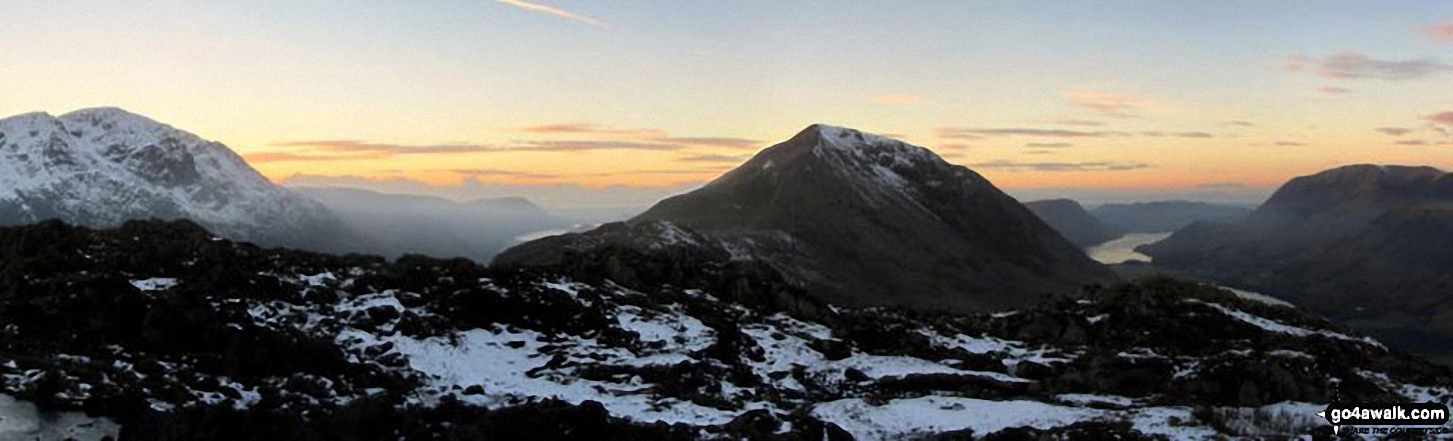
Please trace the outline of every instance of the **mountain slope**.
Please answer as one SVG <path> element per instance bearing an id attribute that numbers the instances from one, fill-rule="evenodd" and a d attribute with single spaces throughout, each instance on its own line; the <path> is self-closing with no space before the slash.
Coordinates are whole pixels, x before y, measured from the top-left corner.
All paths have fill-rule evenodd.
<path id="1" fill-rule="evenodd" d="M 1053 199 L 1027 202 L 1023 204 L 1040 218 L 1066 238 L 1079 247 L 1086 248 L 1119 238 L 1125 234 L 1121 231 L 1107 225 L 1087 212 L 1078 202 L 1067 199 Z"/>
<path id="2" fill-rule="evenodd" d="M 931 436 L 1024 439 L 1154 439 L 1330 437 L 1331 427 L 1314 415 L 1336 392 L 1350 402 L 1453 400 L 1453 373 L 1291 308 L 1250 301 L 1211 287 L 1158 279 L 1088 291 L 1080 298 L 1045 299 L 1008 314 L 923 313 L 890 308 L 828 308 L 812 319 L 782 309 L 797 297 L 792 287 L 745 262 L 726 259 L 682 260 L 663 249 L 644 253 L 641 269 L 663 269 L 633 289 L 597 279 L 599 275 L 560 267 L 530 271 L 484 267 L 468 261 L 411 257 L 392 262 L 369 256 L 330 256 L 220 241 L 191 223 L 151 221 L 98 232 L 49 222 L 0 232 L 0 392 L 54 414 L 82 410 L 121 425 L 121 439 L 700 439 L 873 440 Z"/>
<path id="3" fill-rule="evenodd" d="M 1315 312 L 1353 323 L 1407 347 L 1441 348 L 1444 356 L 1453 356 L 1453 328 L 1441 324 L 1453 317 L 1453 258 L 1447 248 L 1453 239 L 1453 175 L 1428 167 L 1353 165 L 1291 180 L 1242 222 L 1230 224 L 1195 223 L 1157 244 L 1143 247 L 1142 252 L 1153 257 L 1156 264 L 1184 270 L 1240 287 L 1278 296 Z"/>
<path id="4" fill-rule="evenodd" d="M 1098 206 L 1090 210 L 1091 214 L 1106 224 L 1126 232 L 1135 233 L 1161 233 L 1175 231 L 1197 221 L 1216 222 L 1235 222 L 1245 218 L 1253 209 L 1249 207 L 1189 201 L 1154 201 L 1123 204 L 1113 203 Z"/>
<path id="5" fill-rule="evenodd" d="M 813 125 L 787 141 L 761 151 L 749 161 L 695 191 L 666 199 L 633 219 L 632 223 L 666 222 L 669 226 L 654 229 L 695 231 L 717 241 L 737 258 L 763 261 L 818 297 L 839 305 L 902 305 L 920 308 L 945 308 L 962 311 L 1010 308 L 1047 293 L 1075 293 L 1083 284 L 1116 280 L 1112 272 L 1090 259 L 1020 204 L 968 168 L 949 164 L 928 150 L 890 139 L 836 127 Z M 502 253 L 495 261 L 504 264 L 538 264 L 555 262 L 565 253 L 600 243 L 588 233 L 545 242 L 527 243 Z"/>
<path id="6" fill-rule="evenodd" d="M 0 225 L 17 225 L 55 218 L 82 225 L 111 226 L 132 218 L 191 219 L 226 237 L 269 244 L 326 248 L 339 243 L 340 227 L 333 215 L 313 201 L 272 184 L 228 148 L 152 120 L 114 108 L 84 109 L 57 117 L 42 113 L 30 113 L 0 120 Z"/>

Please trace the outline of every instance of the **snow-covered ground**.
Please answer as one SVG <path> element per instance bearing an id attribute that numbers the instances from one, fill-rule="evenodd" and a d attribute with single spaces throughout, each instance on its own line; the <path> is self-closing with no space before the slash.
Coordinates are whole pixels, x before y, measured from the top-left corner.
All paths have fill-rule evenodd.
<path id="1" fill-rule="evenodd" d="M 65 412 L 48 414 L 41 412 L 31 403 L 14 399 L 10 395 L 0 394 L 0 440 L 11 441 L 27 440 L 40 441 L 59 441 L 63 440 L 98 441 L 107 437 L 119 437 L 120 426 L 107 418 L 93 418 L 79 412 Z"/>
<path id="2" fill-rule="evenodd" d="M 1123 345 L 1115 337 L 1091 343 L 1088 336 L 1140 325 L 1122 318 L 1133 309 L 1102 298 L 1066 300 L 1052 308 L 973 316 L 922 317 L 890 310 L 831 308 L 833 317 L 816 321 L 727 301 L 700 290 L 668 288 L 650 295 L 606 282 L 593 285 L 552 276 L 508 281 L 479 277 L 439 279 L 455 291 L 467 286 L 469 295 L 524 309 L 462 327 L 426 295 L 388 286 L 366 268 L 346 267 L 262 270 L 247 273 L 278 281 L 296 294 L 216 299 L 219 308 L 237 310 L 241 321 L 229 326 L 284 330 L 335 342 L 356 370 L 373 370 L 418 384 L 402 390 L 404 405 L 430 407 L 452 400 L 493 409 L 549 400 L 599 403 L 611 416 L 638 423 L 721 427 L 754 410 L 774 416 L 786 431 L 806 416 L 835 425 L 866 441 L 971 429 L 977 436 L 1023 426 L 1046 429 L 1082 422 L 1111 423 L 1177 439 L 1204 439 L 1227 427 L 1252 437 L 1291 435 L 1321 426 L 1305 414 L 1316 405 L 1293 401 L 1261 406 L 1206 406 L 1169 393 L 1119 392 L 1078 378 L 1117 372 L 1115 364 L 1157 366 L 1168 386 L 1195 382 L 1237 363 L 1280 364 L 1303 373 L 1317 368 L 1325 351 L 1386 353 L 1378 342 L 1307 324 L 1255 315 L 1265 309 L 1249 303 L 1188 297 L 1167 299 L 1166 311 L 1236 332 L 1235 342 L 1211 342 L 1224 350 L 1200 355 L 1153 343 Z M 182 360 L 160 365 L 184 384 L 149 400 L 158 413 L 206 405 L 244 410 L 267 405 L 279 394 L 293 402 L 338 405 L 385 393 L 379 386 L 353 380 L 302 376 L 316 391 L 289 390 L 299 376 L 242 380 L 193 372 Z M 1383 390 L 1417 400 L 1453 401 L 1446 386 L 1398 379 L 1371 366 L 1355 374 Z M 65 366 L 100 365 L 108 381 L 153 387 L 132 365 L 136 358 L 118 348 L 108 361 L 57 355 Z M 128 275 L 132 287 L 152 298 L 189 291 L 167 288 L 200 282 L 170 275 Z M 22 390 L 45 375 L 12 362 L 0 366 L 3 390 Z M 1039 339 L 1017 330 L 1061 326 L 1072 321 L 1083 343 Z M 12 404 L 0 428 L 27 435 L 38 427 Z M 78 404 L 103 383 L 74 381 L 61 389 Z M 104 423 L 69 419 L 48 419 L 66 427 Z M 1215 412 L 1227 426 L 1204 421 L 1197 413 Z M 1251 346 L 1243 339 L 1258 332 L 1267 336 Z M 546 321 L 528 314 L 564 314 Z"/>

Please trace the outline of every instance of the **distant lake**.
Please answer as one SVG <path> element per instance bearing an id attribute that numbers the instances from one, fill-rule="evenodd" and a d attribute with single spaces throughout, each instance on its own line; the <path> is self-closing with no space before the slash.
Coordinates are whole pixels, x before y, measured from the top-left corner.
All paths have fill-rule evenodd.
<path id="1" fill-rule="evenodd" d="M 1111 241 L 1086 249 L 1086 253 L 1093 259 L 1105 264 L 1118 264 L 1133 260 L 1139 260 L 1148 262 L 1152 260 L 1149 256 L 1133 251 L 1138 246 L 1157 242 L 1168 237 L 1171 233 L 1132 233 Z"/>

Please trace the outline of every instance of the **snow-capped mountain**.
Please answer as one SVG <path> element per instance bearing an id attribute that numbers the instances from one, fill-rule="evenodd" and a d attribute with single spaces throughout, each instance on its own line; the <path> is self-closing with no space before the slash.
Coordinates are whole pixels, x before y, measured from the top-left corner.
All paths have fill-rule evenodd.
<path id="1" fill-rule="evenodd" d="M 1453 373 L 1291 308 L 1192 283 L 1155 279 L 1089 291 L 1081 298 L 1046 299 L 1013 311 L 990 314 L 923 313 L 887 308 L 824 308 L 811 315 L 793 311 L 803 299 L 774 274 L 757 271 L 752 262 L 684 260 L 667 246 L 618 263 L 655 274 L 626 285 L 604 281 L 588 267 L 525 271 L 413 256 L 393 262 L 370 256 L 326 256 L 219 241 L 192 223 L 149 221 L 98 232 L 53 222 L 0 231 L 0 352 L 0 423 L 7 394 L 42 411 L 29 434 L 119 431 L 122 439 L 299 439 L 412 440 L 491 439 L 764 439 L 804 440 L 953 439 L 1285 439 L 1307 434 L 1330 438 L 1332 427 L 1315 415 L 1336 394 L 1351 402 L 1453 401 Z M 80 410 L 99 420 L 77 419 Z"/>
<path id="2" fill-rule="evenodd" d="M 496 263 L 531 265 L 554 263 L 571 254 L 600 243 L 641 242 L 604 238 L 633 230 L 696 231 L 729 249 L 734 258 L 760 260 L 826 301 L 847 306 L 896 305 L 930 309 L 978 311 L 1015 307 L 1046 293 L 1076 293 L 1085 284 L 1114 282 L 1116 275 L 1091 259 L 1023 206 L 974 171 L 948 163 L 927 149 L 884 137 L 826 125 L 812 125 L 786 141 L 766 149 L 744 164 L 695 191 L 664 200 L 629 222 L 636 223 L 663 222 L 671 224 L 658 228 L 608 228 L 520 245 L 496 256 Z M 658 239 L 670 241 L 675 234 Z"/>
<path id="3" fill-rule="evenodd" d="M 97 108 L 75 111 L 58 117 L 43 113 L 29 113 L 0 120 L 0 225 L 25 224 L 53 218 L 80 225 L 113 226 L 131 218 L 192 219 L 224 237 L 268 244 L 328 248 L 341 233 L 335 217 L 318 203 L 272 184 L 226 146 L 119 109 Z"/>

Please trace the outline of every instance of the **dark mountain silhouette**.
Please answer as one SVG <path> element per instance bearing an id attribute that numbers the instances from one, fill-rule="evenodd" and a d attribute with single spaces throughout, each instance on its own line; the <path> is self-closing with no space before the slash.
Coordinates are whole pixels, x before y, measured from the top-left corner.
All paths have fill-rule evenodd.
<path id="1" fill-rule="evenodd" d="M 1098 219 L 1108 225 L 1128 233 L 1161 233 L 1175 231 L 1197 221 L 1222 222 L 1233 222 L 1241 220 L 1252 211 L 1253 207 L 1190 201 L 1152 201 L 1154 202 L 1114 203 L 1101 205 L 1088 210 Z"/>
<path id="2" fill-rule="evenodd" d="M 1068 199 L 1053 199 L 1026 202 L 1024 205 L 1040 218 L 1066 238 L 1079 247 L 1086 248 L 1106 242 L 1123 236 L 1124 232 L 1116 228 L 1107 225 L 1087 212 L 1078 202 Z"/>
<path id="3" fill-rule="evenodd" d="M 1045 293 L 1073 293 L 1084 284 L 1116 280 L 1110 270 L 1091 260 L 1022 205 L 967 168 L 949 164 L 930 151 L 895 140 L 836 127 L 813 125 L 785 142 L 763 150 L 746 163 L 693 192 L 666 199 L 629 222 L 633 224 L 664 223 L 656 228 L 613 227 L 519 245 L 496 257 L 497 264 L 553 265 L 586 248 L 625 243 L 654 247 L 699 237 L 736 258 L 762 261 L 824 300 L 841 305 L 892 305 L 959 310 L 989 310 L 1019 306 Z M 640 230 L 656 236 L 630 239 L 618 237 L 624 232 Z"/>
<path id="4" fill-rule="evenodd" d="M 1409 348 L 1453 348 L 1453 270 L 1453 175 L 1428 167 L 1353 165 L 1293 179 L 1241 222 L 1227 224 L 1199 223 L 1184 228 L 1163 241 L 1140 249 L 1155 259 L 1155 263 L 1279 297 L 1332 318 L 1344 320 Z"/>

